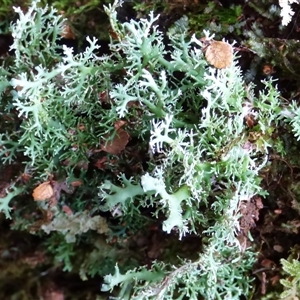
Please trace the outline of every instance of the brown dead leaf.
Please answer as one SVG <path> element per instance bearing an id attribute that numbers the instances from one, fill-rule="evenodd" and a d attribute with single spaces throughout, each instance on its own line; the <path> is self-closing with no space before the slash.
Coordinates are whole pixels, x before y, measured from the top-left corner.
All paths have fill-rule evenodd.
<path id="1" fill-rule="evenodd" d="M 271 74 L 275 73 L 274 66 L 270 64 L 265 64 L 264 66 L 263 64 L 262 70 L 263 74 L 267 76 L 271 75 Z"/>
<path id="2" fill-rule="evenodd" d="M 0 198 L 4 198 L 7 194 L 7 189 L 9 188 L 10 184 L 4 181 L 0 181 Z"/>
<path id="3" fill-rule="evenodd" d="M 22 182 L 27 183 L 30 181 L 31 177 L 31 175 L 27 173 L 23 173 L 20 178 L 21 178 Z"/>
<path id="4" fill-rule="evenodd" d="M 276 266 L 275 262 L 269 259 L 265 258 L 266 259 L 263 259 L 260 263 L 261 266 L 268 269 L 272 269 L 276 268 Z"/>
<path id="5" fill-rule="evenodd" d="M 273 276 L 270 280 L 270 281 L 272 285 L 273 286 L 279 282 L 280 278 L 280 276 L 278 275 Z"/>
<path id="6" fill-rule="evenodd" d="M 82 185 L 83 184 L 82 180 L 77 180 L 70 182 L 70 185 L 73 187 L 77 187 Z"/>
<path id="7" fill-rule="evenodd" d="M 125 148 L 129 140 L 129 134 L 124 129 L 120 128 L 119 128 L 114 138 L 110 141 L 101 146 L 101 150 L 111 154 L 116 155 L 120 154 Z"/>
<path id="8" fill-rule="evenodd" d="M 126 124 L 127 122 L 123 120 L 119 120 L 115 122 L 114 126 L 116 130 L 118 130 Z"/>
<path id="9" fill-rule="evenodd" d="M 121 39 L 118 34 L 119 33 L 115 32 L 111 27 L 109 30 L 109 33 L 112 39 L 115 40 L 121 40 Z"/>
<path id="10" fill-rule="evenodd" d="M 65 299 L 63 291 L 58 289 L 50 288 L 44 291 L 43 299 L 46 300 L 63 300 Z"/>
<path id="11" fill-rule="evenodd" d="M 71 209 L 68 205 L 63 205 L 62 210 L 68 215 L 73 215 L 73 211 Z"/>
<path id="12" fill-rule="evenodd" d="M 98 95 L 99 102 L 102 104 L 112 104 L 112 101 L 109 95 L 109 92 L 107 91 L 101 91 L 103 92 L 99 92 Z"/>
<path id="13" fill-rule="evenodd" d="M 282 253 L 284 250 L 284 248 L 280 245 L 274 245 L 273 248 L 276 252 Z"/>
<path id="14" fill-rule="evenodd" d="M 98 159 L 94 165 L 95 166 L 99 169 L 105 169 L 107 161 L 107 157 L 103 157 L 99 159 Z"/>
<path id="15" fill-rule="evenodd" d="M 66 22 L 63 26 L 63 29 L 61 33 L 61 36 L 66 39 L 75 39 L 75 35 L 70 26 L 70 24 L 69 26 Z"/>
<path id="16" fill-rule="evenodd" d="M 32 195 L 35 201 L 41 201 L 49 199 L 54 195 L 54 191 L 52 186 L 50 182 L 51 181 L 48 181 L 41 184 L 34 189 Z"/>
<path id="17" fill-rule="evenodd" d="M 86 129 L 85 125 L 81 123 L 79 124 L 78 124 L 77 128 L 81 131 L 85 131 Z"/>
<path id="18" fill-rule="evenodd" d="M 34 253 L 26 256 L 22 259 L 23 263 L 24 263 L 32 267 L 36 267 L 39 264 L 41 264 L 45 261 L 45 257 L 44 253 L 39 251 L 35 251 Z"/>
<path id="19" fill-rule="evenodd" d="M 220 69 L 226 68 L 230 66 L 233 60 L 233 49 L 231 45 L 225 42 L 221 41 L 211 41 L 209 46 L 206 48 L 205 53 L 206 60 L 207 60 L 209 64 L 213 65 L 215 68 Z"/>

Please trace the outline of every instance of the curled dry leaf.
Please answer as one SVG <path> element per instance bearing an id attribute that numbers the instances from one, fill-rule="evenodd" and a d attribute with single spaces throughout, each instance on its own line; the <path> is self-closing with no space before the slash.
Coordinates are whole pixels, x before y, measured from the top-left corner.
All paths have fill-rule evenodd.
<path id="1" fill-rule="evenodd" d="M 54 191 L 52 186 L 50 182 L 51 181 L 48 181 L 41 184 L 34 189 L 32 195 L 35 201 L 41 201 L 49 199 L 54 196 Z"/>
<path id="2" fill-rule="evenodd" d="M 205 56 L 208 63 L 215 67 L 215 68 L 220 69 L 226 68 L 230 66 L 233 60 L 233 49 L 231 45 L 225 42 L 221 41 L 217 41 L 211 40 L 213 41 L 209 41 L 209 44 L 205 51 Z"/>

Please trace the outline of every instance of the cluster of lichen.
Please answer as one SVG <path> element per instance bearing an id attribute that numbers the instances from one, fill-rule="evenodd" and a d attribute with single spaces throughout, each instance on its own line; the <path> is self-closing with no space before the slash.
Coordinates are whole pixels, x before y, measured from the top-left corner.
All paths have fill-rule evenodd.
<path id="1" fill-rule="evenodd" d="M 230 67 L 217 70 L 208 64 L 203 53 L 203 44 L 194 36 L 190 36 L 186 19 L 181 19 L 166 33 L 170 44 L 165 45 L 165 35 L 154 25 L 158 17 L 151 13 L 147 19 L 118 23 L 116 11 L 118 1 L 104 9 L 110 18 L 111 29 L 110 54 L 99 56 L 97 38 L 87 38 L 88 46 L 82 53 L 76 54 L 69 48 L 58 43 L 66 23 L 55 9 L 39 8 L 34 1 L 26 13 L 16 8 L 20 18 L 11 25 L 14 55 L 3 62 L 5 66 L 0 73 L 1 113 L 5 119 L 0 138 L 0 157 L 4 165 L 15 164 L 26 177 L 12 178 L 5 195 L 0 200 L 0 210 L 13 219 L 13 228 L 27 231 L 44 237 L 43 245 L 49 257 L 54 256 L 54 264 L 69 272 L 79 273 L 83 280 L 96 276 L 104 276 L 102 291 L 112 291 L 119 285 L 119 299 L 170 299 L 187 297 L 191 299 L 239 299 L 241 295 L 249 295 L 251 288 L 250 272 L 255 260 L 255 253 L 241 246 L 237 237 L 239 230 L 240 204 L 258 194 L 265 195 L 259 173 L 268 163 L 270 148 L 280 155 L 284 153 L 281 139 L 274 134 L 279 123 L 299 138 L 298 108 L 296 102 L 286 107 L 272 81 L 264 81 L 264 88 L 256 96 L 251 85 L 246 85 L 235 57 Z M 171 251 L 146 265 L 139 252 L 131 249 L 128 241 L 147 229 L 146 224 L 159 223 L 162 231 L 170 237 L 177 236 L 178 242 L 188 236 L 196 235 L 201 246 L 195 256 Z M 120 121 L 128 137 L 140 149 L 144 149 L 144 166 L 126 173 L 124 165 L 129 167 L 133 158 L 124 148 L 117 155 L 108 151 L 107 145 L 118 138 Z M 34 187 L 47 180 L 55 182 L 56 186 L 65 184 L 71 189 L 60 192 L 52 205 L 47 200 L 34 202 L 31 196 Z M 30 215 L 38 209 L 43 213 Z"/>

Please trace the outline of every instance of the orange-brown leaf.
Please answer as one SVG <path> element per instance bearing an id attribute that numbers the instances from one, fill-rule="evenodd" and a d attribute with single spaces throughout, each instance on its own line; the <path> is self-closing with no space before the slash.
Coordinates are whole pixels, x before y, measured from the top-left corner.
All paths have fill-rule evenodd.
<path id="1" fill-rule="evenodd" d="M 216 68 L 221 69 L 226 68 L 230 66 L 233 60 L 233 49 L 231 45 L 225 42 L 221 41 L 211 41 L 211 43 L 207 48 L 205 52 L 205 56 L 209 64 L 213 65 Z"/>
<path id="2" fill-rule="evenodd" d="M 41 201 L 46 200 L 50 198 L 54 195 L 54 192 L 51 184 L 50 181 L 48 181 L 41 184 L 34 189 L 32 195 L 35 201 Z"/>

